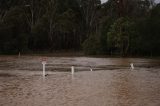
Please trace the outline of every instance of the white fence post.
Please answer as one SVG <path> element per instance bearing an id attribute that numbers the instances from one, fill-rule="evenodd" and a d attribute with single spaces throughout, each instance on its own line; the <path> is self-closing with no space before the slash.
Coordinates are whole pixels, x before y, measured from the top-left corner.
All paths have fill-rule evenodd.
<path id="1" fill-rule="evenodd" d="M 71 69 L 71 73 L 73 76 L 74 72 L 74 66 L 72 66 Z"/>
<path id="2" fill-rule="evenodd" d="M 46 61 L 42 61 L 43 69 L 43 76 L 44 78 L 46 74 L 45 73 L 45 69 Z"/>
<path id="3" fill-rule="evenodd" d="M 130 65 L 132 70 L 134 70 L 134 66 L 132 62 Z"/>

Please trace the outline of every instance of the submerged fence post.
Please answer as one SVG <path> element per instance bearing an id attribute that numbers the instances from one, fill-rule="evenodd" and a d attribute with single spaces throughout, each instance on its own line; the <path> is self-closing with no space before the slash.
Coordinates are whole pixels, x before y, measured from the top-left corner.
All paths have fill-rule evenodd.
<path id="1" fill-rule="evenodd" d="M 44 57 L 42 59 L 43 70 L 42 74 L 44 78 L 46 76 L 45 71 L 46 71 L 45 68 L 46 63 L 47 64 L 46 60 L 48 59 Z"/>
<path id="2" fill-rule="evenodd" d="M 43 76 L 44 78 L 46 74 L 45 73 L 45 69 L 46 61 L 42 61 L 43 69 Z"/>
<path id="3" fill-rule="evenodd" d="M 71 66 L 71 73 L 73 76 L 74 72 L 74 66 Z"/>
<path id="4" fill-rule="evenodd" d="M 130 65 L 132 70 L 134 70 L 134 66 L 132 62 Z"/>

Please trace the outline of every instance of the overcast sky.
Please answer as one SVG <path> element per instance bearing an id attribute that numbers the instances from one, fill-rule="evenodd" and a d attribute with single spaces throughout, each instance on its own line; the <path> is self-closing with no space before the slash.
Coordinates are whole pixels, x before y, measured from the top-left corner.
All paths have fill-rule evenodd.
<path id="1" fill-rule="evenodd" d="M 108 0 L 101 0 L 102 3 L 106 2 Z"/>
<path id="2" fill-rule="evenodd" d="M 103 3 L 107 1 L 109 0 L 101 0 L 102 4 Z M 160 1 L 160 0 L 155 0 L 158 4 Z"/>

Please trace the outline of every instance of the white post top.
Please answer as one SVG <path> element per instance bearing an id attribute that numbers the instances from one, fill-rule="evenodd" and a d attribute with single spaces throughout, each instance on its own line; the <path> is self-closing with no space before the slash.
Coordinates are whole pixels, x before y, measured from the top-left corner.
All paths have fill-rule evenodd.
<path id="1" fill-rule="evenodd" d="M 42 64 L 46 64 L 47 63 L 47 59 L 48 58 L 44 57 L 41 59 L 42 63 Z"/>
<path id="2" fill-rule="evenodd" d="M 46 61 L 42 61 L 42 64 L 47 64 L 47 62 Z"/>

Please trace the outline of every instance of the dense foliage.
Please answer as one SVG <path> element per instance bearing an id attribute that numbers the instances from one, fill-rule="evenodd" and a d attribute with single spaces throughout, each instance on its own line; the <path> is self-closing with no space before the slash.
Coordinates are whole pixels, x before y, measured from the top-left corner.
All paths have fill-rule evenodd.
<path id="1" fill-rule="evenodd" d="M 65 51 L 69 50 L 74 51 L 82 51 L 87 54 L 119 55 L 123 56 L 130 55 L 146 55 L 151 56 L 160 54 L 160 4 L 154 3 L 154 0 L 110 0 L 102 5 L 100 0 L 0 0 L 0 54 L 12 54 L 20 52 L 26 53 L 35 51 L 44 52 L 42 51 L 52 52 L 61 50 Z"/>

